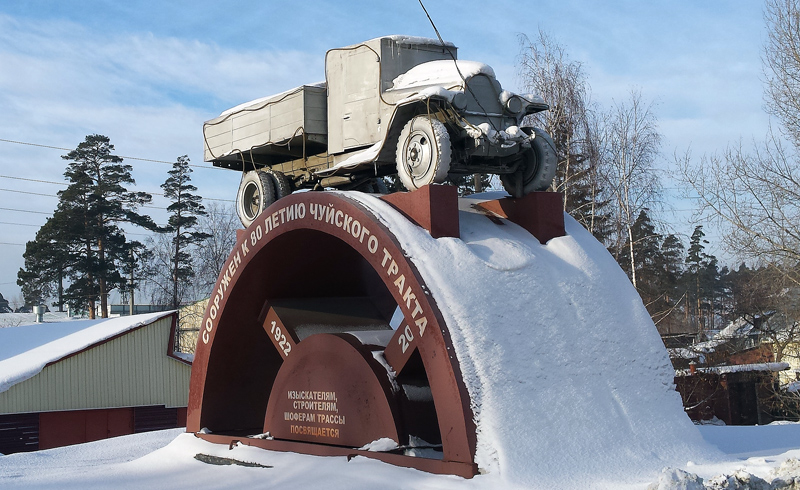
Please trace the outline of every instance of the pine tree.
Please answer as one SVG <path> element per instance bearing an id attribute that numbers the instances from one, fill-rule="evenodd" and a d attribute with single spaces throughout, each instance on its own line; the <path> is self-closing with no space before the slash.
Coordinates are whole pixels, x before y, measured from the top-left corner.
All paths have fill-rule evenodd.
<path id="1" fill-rule="evenodd" d="M 683 322 L 678 315 L 680 305 L 685 302 L 683 291 L 680 287 L 680 279 L 683 271 L 684 257 L 684 247 L 679 238 L 673 234 L 666 235 L 660 245 L 659 260 L 655 267 L 658 271 L 657 288 L 660 294 L 649 309 L 652 317 L 661 333 L 675 333 L 683 330 Z"/>
<path id="2" fill-rule="evenodd" d="M 54 220 L 51 216 L 38 231 L 34 240 L 27 242 L 24 254 L 25 267 L 19 270 L 17 282 L 21 289 L 25 306 L 31 306 L 45 304 L 46 299 L 56 294 L 58 299 L 54 305 L 58 305 L 59 311 L 63 311 L 63 284 L 66 274 L 66 267 L 69 262 L 69 253 L 58 238 L 59 234 L 58 226 L 65 224 L 60 220 Z"/>
<path id="3" fill-rule="evenodd" d="M 192 258 L 188 251 L 189 247 L 209 237 L 207 233 L 193 231 L 197 224 L 198 215 L 203 217 L 206 213 L 200 196 L 193 194 L 198 188 L 190 184 L 192 170 L 189 166 L 189 157 L 185 155 L 178 158 L 169 172 L 169 176 L 162 186 L 165 196 L 173 202 L 166 208 L 170 215 L 165 232 L 172 234 L 171 267 L 171 301 L 173 308 L 178 308 L 181 302 L 180 285 L 193 277 L 194 273 Z"/>
<path id="4" fill-rule="evenodd" d="M 661 280 L 660 289 L 665 292 L 665 300 L 668 305 L 675 306 L 681 299 L 682 293 L 679 289 L 679 284 L 681 276 L 683 272 L 684 256 L 684 247 L 679 238 L 675 234 L 670 234 L 665 237 L 660 246 L 661 254 L 660 253 L 661 261 L 659 265 Z"/>
<path id="5" fill-rule="evenodd" d="M 135 298 L 131 297 L 145 279 L 146 266 L 152 255 L 152 251 L 148 250 L 144 244 L 135 240 L 126 243 L 126 250 L 127 260 L 122 261 L 121 267 L 121 271 L 125 279 L 124 284 L 120 286 L 120 293 L 123 298 L 123 302 L 127 304 L 133 304 Z M 134 308 L 131 308 L 130 314 L 133 314 Z"/>
<path id="6" fill-rule="evenodd" d="M 61 158 L 70 161 L 64 174 L 69 183 L 66 189 L 58 193 L 59 203 L 53 216 L 43 228 L 41 236 L 30 245 L 32 261 L 27 270 L 20 270 L 19 280 L 28 279 L 30 273 L 45 280 L 59 269 L 71 281 L 63 296 L 74 309 L 88 309 L 90 318 L 94 318 L 96 302 L 100 302 L 102 317 L 108 315 L 108 294 L 125 282 L 118 268 L 128 257 L 127 239 L 118 224 L 125 222 L 154 230 L 158 228 L 152 219 L 137 212 L 137 207 L 151 201 L 151 195 L 141 192 L 129 192 L 124 186 L 136 184 L 131 175 L 132 166 L 122 164 L 122 159 L 112 154 L 114 148 L 107 136 L 89 135 L 77 148 Z M 40 260 L 37 264 L 34 258 L 41 258 L 40 247 L 51 247 L 59 252 L 59 260 L 49 266 Z"/>
<path id="7" fill-rule="evenodd" d="M 709 243 L 704 238 L 705 234 L 702 229 L 702 225 L 697 225 L 694 230 L 690 240 L 690 244 L 687 254 L 686 262 L 687 268 L 684 274 L 683 281 L 685 285 L 689 306 L 686 311 L 687 317 L 692 316 L 691 320 L 694 324 L 700 337 L 704 336 L 707 329 L 713 328 L 716 299 L 720 286 L 720 278 L 717 258 L 705 252 L 705 245 Z"/>
<path id="8" fill-rule="evenodd" d="M 625 249 L 633 249 L 633 261 L 625 257 L 619 259 L 620 264 L 639 291 L 646 305 L 653 291 L 650 291 L 653 278 L 653 266 L 657 258 L 661 236 L 657 233 L 648 214 L 648 210 L 644 209 L 638 215 L 631 228 L 631 237 L 633 244 L 626 240 Z"/>

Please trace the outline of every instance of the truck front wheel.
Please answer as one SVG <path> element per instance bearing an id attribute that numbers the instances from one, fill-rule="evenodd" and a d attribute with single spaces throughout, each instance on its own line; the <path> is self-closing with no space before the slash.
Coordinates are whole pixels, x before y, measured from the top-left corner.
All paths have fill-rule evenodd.
<path id="1" fill-rule="evenodd" d="M 532 192 L 546 190 L 551 184 L 555 175 L 557 164 L 554 141 L 546 132 L 538 128 L 526 128 L 521 129 L 535 135 L 531 142 L 531 148 L 523 150 L 521 155 L 522 161 L 517 172 L 513 174 L 501 175 L 500 179 L 505 189 L 511 196 L 519 198 Z"/>
<path id="2" fill-rule="evenodd" d="M 396 160 L 398 175 L 404 186 L 409 190 L 415 190 L 428 184 L 444 182 L 449 170 L 451 159 L 450 137 L 445 126 L 442 122 L 427 115 L 419 115 L 410 120 L 401 131 L 398 141 L 396 155 Z"/>
<path id="3" fill-rule="evenodd" d="M 243 174 L 237 195 L 236 206 L 238 215 L 242 224 L 246 228 L 254 221 L 259 214 L 276 200 L 276 196 L 275 185 L 272 176 L 267 172 L 263 170 L 253 170 Z"/>

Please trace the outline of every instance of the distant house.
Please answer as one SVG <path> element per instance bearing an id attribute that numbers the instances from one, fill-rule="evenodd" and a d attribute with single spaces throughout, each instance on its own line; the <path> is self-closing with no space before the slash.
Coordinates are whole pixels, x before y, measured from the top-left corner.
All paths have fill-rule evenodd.
<path id="1" fill-rule="evenodd" d="M 179 311 L 179 322 L 177 340 L 179 350 L 193 354 L 195 352 L 198 336 L 202 322 L 209 300 L 207 298 L 182 307 Z"/>
<path id="2" fill-rule="evenodd" d="M 133 313 L 134 315 L 167 311 L 174 309 L 168 305 L 135 304 Z M 108 306 L 109 312 L 109 317 L 126 316 L 130 315 L 130 304 L 112 304 Z M 97 313 L 99 315 L 101 311 L 98 306 Z"/>
<path id="3" fill-rule="evenodd" d="M 0 329 L 0 452 L 4 454 L 63 446 L 127 434 L 176 427 L 185 426 L 191 363 L 185 356 L 175 352 L 173 343 L 178 315 L 173 311 L 108 319 L 36 324 Z"/>
<path id="4" fill-rule="evenodd" d="M 772 363 L 747 364 L 678 370 L 675 379 L 676 389 L 681 395 L 685 409 L 690 418 L 695 421 L 705 421 L 717 419 L 728 425 L 760 425 L 772 422 L 773 418 L 764 402 L 771 397 L 771 388 L 774 383 L 776 373 L 789 369 L 789 363 Z"/>

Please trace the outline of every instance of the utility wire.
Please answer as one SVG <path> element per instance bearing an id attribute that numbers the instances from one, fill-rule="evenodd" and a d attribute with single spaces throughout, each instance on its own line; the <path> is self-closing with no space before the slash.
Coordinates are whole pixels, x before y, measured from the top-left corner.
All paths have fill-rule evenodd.
<path id="1" fill-rule="evenodd" d="M 70 152 L 74 150 L 74 149 L 53 146 L 12 140 L 4 139 L 0 138 L 0 142 L 3 142 L 37 147 L 60 150 Z M 116 155 L 123 159 L 142 161 L 157 163 L 163 163 L 171 165 L 175 163 L 167 161 L 127 156 Z M 190 167 L 206 169 L 214 169 L 225 170 L 220 167 L 208 166 L 189 164 Z"/>
<path id="2" fill-rule="evenodd" d="M 480 100 L 472 90 L 472 89 L 467 82 L 459 67 L 456 58 L 441 36 L 432 18 L 421 0 L 418 0 L 420 5 L 433 28 L 441 45 L 447 52 L 453 60 L 457 72 L 464 84 L 465 91 L 468 91 L 483 112 L 487 119 L 487 120 L 494 130 L 498 132 L 500 131 L 489 116 L 488 113 L 481 103 Z"/>
<path id="3" fill-rule="evenodd" d="M 68 185 L 66 183 L 34 179 L 19 177 L 14 176 L 0 175 L 0 178 L 19 180 L 32 182 L 52 184 L 57 185 L 64 186 Z"/>
<path id="4" fill-rule="evenodd" d="M 23 226 L 40 228 L 40 225 L 24 223 L 4 222 L 0 221 L 0 224 L 5 225 Z M 153 234 L 132 233 L 125 230 L 121 230 L 125 235 L 146 236 L 153 236 Z M 20 244 L 15 244 L 5 243 L 11 245 L 18 245 Z"/>
<path id="5" fill-rule="evenodd" d="M 32 213 L 37 214 L 41 214 L 48 215 L 52 213 L 47 212 L 34 211 L 30 210 L 24 210 L 1 207 L 0 206 L 0 210 L 12 211 L 19 212 Z"/>
<path id="6" fill-rule="evenodd" d="M 57 198 L 58 196 L 47 194 L 37 193 L 26 191 L 20 191 L 0 188 L 0 191 L 14 192 L 24 194 L 35 195 L 54 198 Z M 43 214 L 51 214 L 47 213 L 35 211 L 14 209 L 2 208 L 3 209 L 15 211 L 36 213 Z M 161 210 L 165 210 L 167 207 L 163 207 L 144 205 L 139 206 L 145 208 Z"/>
<path id="7" fill-rule="evenodd" d="M 27 223 L 22 223 L 4 222 L 0 221 L 0 224 L 7 225 L 23 226 L 34 227 L 40 228 L 40 225 L 38 225 Z"/>
<path id="8" fill-rule="evenodd" d="M 28 191 L 24 191 L 8 189 L 0 188 L 0 191 L 10 192 L 24 194 L 41 196 L 48 197 L 57 197 L 57 196 L 50 194 L 37 193 Z"/>
<path id="9" fill-rule="evenodd" d="M 57 182 L 44 180 L 25 178 L 21 177 L 4 175 L 0 175 L 0 178 L 4 178 L 9 179 L 26 181 L 40 183 L 52 184 L 54 185 L 67 186 L 68 184 L 64 182 Z M 201 199 L 206 200 L 228 202 L 235 202 L 234 200 L 204 197 Z M 154 192 L 147 192 L 152 195 L 164 196 L 164 193 Z M 24 193 L 24 191 L 19 191 L 4 189 L 0 189 L 1 190 L 6 190 L 12 192 L 17 192 Z"/>

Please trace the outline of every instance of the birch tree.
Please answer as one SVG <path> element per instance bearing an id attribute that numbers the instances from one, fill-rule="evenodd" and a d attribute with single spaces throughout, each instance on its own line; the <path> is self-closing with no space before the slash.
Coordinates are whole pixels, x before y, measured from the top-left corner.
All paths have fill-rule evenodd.
<path id="1" fill-rule="evenodd" d="M 591 99 L 589 85 L 581 63 L 570 59 L 564 47 L 541 30 L 533 41 L 523 35 L 520 39 L 521 48 L 517 63 L 517 73 L 522 89 L 542 97 L 551 109 L 527 117 L 524 124 L 542 128 L 553 138 L 556 148 L 558 167 L 552 186 L 552 190 L 565 194 L 564 210 L 574 217 L 599 239 L 603 239 L 605 235 L 605 225 L 608 217 L 607 204 L 599 180 L 599 166 L 601 162 L 602 124 L 596 106 Z"/>
<path id="2" fill-rule="evenodd" d="M 660 151 L 661 137 L 651 103 L 646 102 L 639 91 L 631 90 L 628 100 L 614 104 L 608 116 L 606 127 L 605 163 L 603 167 L 605 180 L 604 184 L 612 199 L 614 209 L 613 218 L 613 233 L 611 250 L 618 262 L 627 260 L 633 285 L 637 286 L 635 251 L 636 242 L 633 238 L 632 228 L 639 213 L 644 209 L 654 207 L 660 196 L 661 186 L 655 165 Z"/>

